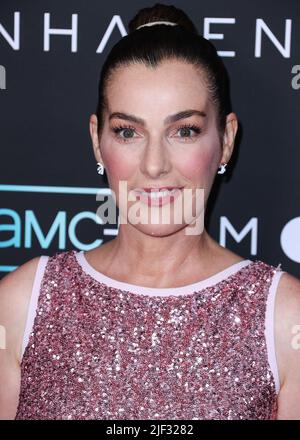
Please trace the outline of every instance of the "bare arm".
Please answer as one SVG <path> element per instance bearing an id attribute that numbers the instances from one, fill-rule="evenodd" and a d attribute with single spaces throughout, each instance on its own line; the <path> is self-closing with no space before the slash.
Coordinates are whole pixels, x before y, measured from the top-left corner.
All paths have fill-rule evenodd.
<path id="1" fill-rule="evenodd" d="M 278 288 L 275 310 L 275 333 L 276 349 L 281 386 L 278 398 L 278 410 L 277 419 L 288 420 L 292 419 L 296 420 L 300 420 L 300 327 L 300 280 L 287 273 L 282 275 Z"/>
<path id="2" fill-rule="evenodd" d="M 32 259 L 20 266 L 14 271 L 6 275 L 0 282 L 0 323 L 2 332 L 2 339 L 5 332 L 5 340 L 1 342 L 5 344 L 5 348 L 0 348 L 0 419 L 14 419 L 16 414 L 18 404 L 20 388 L 20 369 L 22 342 L 26 323 L 28 308 L 39 257 Z"/>

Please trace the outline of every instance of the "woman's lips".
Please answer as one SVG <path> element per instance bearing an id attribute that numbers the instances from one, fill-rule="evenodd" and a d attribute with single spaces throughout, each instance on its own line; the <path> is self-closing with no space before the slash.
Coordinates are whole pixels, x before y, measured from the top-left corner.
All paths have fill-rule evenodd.
<path id="1" fill-rule="evenodd" d="M 152 188 L 143 190 L 143 189 L 134 190 L 137 200 L 142 202 L 148 205 L 149 206 L 162 206 L 168 203 L 173 203 L 175 199 L 181 195 L 182 191 L 183 188 L 176 188 L 168 187 L 169 191 L 173 191 L 168 194 L 160 196 L 152 197 L 151 197 L 150 193 L 164 192 L 164 188 L 156 189 Z M 143 193 L 142 191 L 150 192 L 149 193 L 149 195 Z"/>
<path id="2" fill-rule="evenodd" d="M 162 187 L 153 187 L 137 188 L 134 190 L 143 192 L 144 191 L 149 192 L 153 192 L 167 190 L 177 189 L 181 189 L 184 187 L 172 186 L 164 186 Z"/>

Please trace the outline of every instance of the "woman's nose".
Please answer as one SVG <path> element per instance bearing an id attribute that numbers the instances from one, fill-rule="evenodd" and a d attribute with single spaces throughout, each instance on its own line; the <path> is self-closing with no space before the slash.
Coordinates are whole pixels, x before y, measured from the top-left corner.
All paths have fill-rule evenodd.
<path id="1" fill-rule="evenodd" d="M 163 140 L 157 140 L 149 141 L 145 149 L 141 165 L 141 169 L 143 173 L 148 175 L 153 178 L 154 178 L 169 171 L 171 167 L 170 159 L 167 148 L 167 145 L 165 145 Z"/>

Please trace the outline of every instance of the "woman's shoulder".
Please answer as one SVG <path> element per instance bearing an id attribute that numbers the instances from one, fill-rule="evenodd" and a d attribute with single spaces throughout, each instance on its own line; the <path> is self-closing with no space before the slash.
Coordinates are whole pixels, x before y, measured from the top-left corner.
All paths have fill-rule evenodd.
<path id="1" fill-rule="evenodd" d="M 15 302 L 17 305 L 21 303 L 23 299 L 27 300 L 30 296 L 31 291 L 36 272 L 41 256 L 36 256 L 17 267 L 14 271 L 10 272 L 3 277 L 0 281 L 0 301 L 2 306 L 5 303 L 10 303 Z M 0 307 L 1 312 L 4 310 Z"/>
<path id="2" fill-rule="evenodd" d="M 14 419 L 17 407 L 20 389 L 20 383 L 21 379 L 20 372 L 21 355 L 23 336 L 27 318 L 27 313 L 30 301 L 34 281 L 40 258 L 40 256 L 32 258 L 4 276 L 0 281 L 0 323 L 1 329 L 0 340 L 1 344 L 0 355 L 1 374 L 0 377 L 0 402 L 0 418 L 10 419 Z"/>
<path id="3" fill-rule="evenodd" d="M 76 250 L 56 251 L 53 255 L 40 255 L 32 258 L 19 266 L 13 271 L 5 275 L 0 281 L 0 324 L 2 332 L 5 335 L 7 352 L 19 361 L 21 357 L 23 339 L 31 298 L 34 288 L 39 289 L 34 284 L 42 280 L 46 267 L 48 266 L 51 278 L 51 271 L 57 271 L 62 274 L 62 270 L 68 266 L 68 262 L 76 252 Z"/>
<path id="4" fill-rule="evenodd" d="M 3 332 L 5 335 L 6 349 L 18 359 L 21 349 L 22 337 L 25 327 L 28 309 L 34 281 L 38 265 L 40 260 L 40 255 L 27 261 L 18 267 L 13 271 L 5 275 L 0 281 L 0 324 L 4 330 Z"/>
<path id="5" fill-rule="evenodd" d="M 280 376 L 281 387 L 279 395 L 279 418 L 293 417 L 293 413 L 298 419 L 300 416 L 300 405 L 298 397 L 300 393 L 300 279 L 287 272 L 283 272 L 278 284 L 276 296 L 275 309 L 275 329 L 276 351 Z"/>
<path id="6" fill-rule="evenodd" d="M 288 357 L 294 358 L 293 356 L 297 350 L 294 349 L 296 342 L 294 337 L 298 335 L 299 355 L 300 353 L 300 279 L 287 272 L 283 272 L 277 287 L 276 300 L 276 317 L 278 333 L 278 340 L 280 343 L 280 347 L 287 358 Z M 300 362 L 298 368 L 300 373 Z M 293 345 L 293 339 L 295 343 Z"/>

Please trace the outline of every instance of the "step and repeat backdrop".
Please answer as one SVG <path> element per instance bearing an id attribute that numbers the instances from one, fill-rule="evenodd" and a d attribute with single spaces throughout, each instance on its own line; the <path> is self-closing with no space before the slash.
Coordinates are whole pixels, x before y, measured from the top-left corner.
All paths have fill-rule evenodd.
<path id="1" fill-rule="evenodd" d="M 110 191 L 106 177 L 98 174 L 89 132 L 89 117 L 96 110 L 99 73 L 106 56 L 114 44 L 128 33 L 127 23 L 140 8 L 155 4 L 147 1 L 60 1 L 0 0 L 0 278 L 33 257 L 71 249 L 89 250 L 115 237 L 118 233 L 118 221 L 114 224 L 103 224 L 96 212 L 100 204 L 97 194 L 110 198 Z M 300 278 L 300 2 L 296 0 L 278 1 L 273 0 L 242 2 L 235 0 L 188 1 L 165 2 L 182 8 L 191 17 L 202 35 L 213 42 L 226 65 L 230 75 L 232 107 L 239 119 L 239 130 L 233 156 L 224 175 L 217 175 L 210 197 L 206 215 L 206 229 L 220 244 L 246 258 L 263 260 L 274 265 L 281 263 L 283 269 Z"/>

